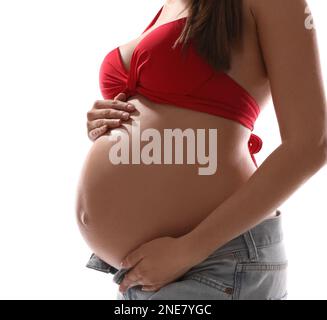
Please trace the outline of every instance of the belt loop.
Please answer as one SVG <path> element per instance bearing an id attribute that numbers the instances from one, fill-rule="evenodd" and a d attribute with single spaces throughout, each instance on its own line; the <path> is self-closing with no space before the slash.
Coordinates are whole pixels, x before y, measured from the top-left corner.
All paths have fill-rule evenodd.
<path id="1" fill-rule="evenodd" d="M 248 250 L 248 253 L 250 261 L 257 261 L 258 259 L 258 251 L 253 237 L 252 230 L 249 230 L 243 234 L 244 239 Z"/>

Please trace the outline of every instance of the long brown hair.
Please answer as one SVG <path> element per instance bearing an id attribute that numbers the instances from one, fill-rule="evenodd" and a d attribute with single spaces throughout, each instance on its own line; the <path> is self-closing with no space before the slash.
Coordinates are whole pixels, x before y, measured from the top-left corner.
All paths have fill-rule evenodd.
<path id="1" fill-rule="evenodd" d="M 179 42 L 185 48 L 191 38 L 196 47 L 198 53 L 213 67 L 217 70 L 221 70 L 225 71 L 229 69 L 231 64 L 231 51 L 234 45 L 238 45 L 242 37 L 243 25 L 243 19 L 242 0 L 190 0 L 190 13 L 188 17 L 184 28 L 180 36 L 175 43 L 174 48 Z"/>

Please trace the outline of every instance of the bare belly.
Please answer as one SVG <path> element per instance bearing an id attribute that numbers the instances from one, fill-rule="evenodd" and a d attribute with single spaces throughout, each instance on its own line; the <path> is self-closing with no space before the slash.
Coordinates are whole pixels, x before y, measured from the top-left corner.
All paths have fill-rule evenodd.
<path id="1" fill-rule="evenodd" d="M 136 97 L 132 101 L 138 110 L 122 128 L 113 130 L 112 135 L 100 137 L 92 146 L 85 160 L 78 187 L 77 200 L 77 219 L 79 228 L 86 242 L 94 253 L 112 266 L 119 268 L 119 263 L 129 252 L 145 242 L 161 236 L 179 236 L 190 231 L 198 224 L 248 179 L 256 169 L 250 156 L 247 144 L 250 134 L 249 130 L 235 122 L 208 114 L 172 106 L 156 104 L 141 97 Z M 209 140 L 208 129 L 218 129 L 217 171 L 211 175 L 200 175 L 198 170 L 202 165 L 197 162 L 193 164 L 186 164 L 186 150 L 183 164 L 152 164 L 144 164 L 141 159 L 140 164 L 113 164 L 109 158 L 109 151 L 116 142 L 113 138 L 118 131 L 131 138 L 132 123 L 140 126 L 140 132 L 149 128 L 157 129 L 161 134 L 163 145 L 164 137 L 163 130 L 179 128 L 183 130 L 188 128 L 197 129 L 206 129 L 206 148 Z M 150 142 L 142 142 L 140 146 L 140 150 Z M 132 145 L 128 151 L 132 152 Z M 269 217 L 274 216 L 273 211 Z"/>

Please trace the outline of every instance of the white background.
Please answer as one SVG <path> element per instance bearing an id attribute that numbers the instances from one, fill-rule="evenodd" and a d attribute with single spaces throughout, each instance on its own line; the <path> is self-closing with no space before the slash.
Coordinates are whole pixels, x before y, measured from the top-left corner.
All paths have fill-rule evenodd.
<path id="1" fill-rule="evenodd" d="M 91 252 L 80 235 L 75 220 L 75 189 L 84 157 L 91 144 L 86 135 L 86 113 L 96 99 L 102 99 L 98 85 L 98 71 L 103 58 L 111 49 L 136 37 L 144 30 L 164 1 L 160 0 L 145 1 L 73 0 L 68 1 L 14 0 L 0 1 L 0 37 L 1 41 L 0 62 L 0 102 L 1 114 L 0 137 L 1 146 L 0 171 L 0 299 L 114 299 L 118 288 L 112 280 L 112 276 L 84 268 Z M 323 168 L 286 202 L 281 207 L 284 214 L 284 229 L 289 260 L 289 299 L 326 299 L 327 276 L 325 270 L 327 262 L 327 216 L 326 192 L 327 188 L 327 169 Z M 263 138 L 264 146 L 257 159 L 260 164 L 279 143 L 278 129 L 272 105 L 261 114 L 254 131 Z M 327 8 L 326 0 L 310 0 L 310 5 L 314 15 L 319 37 L 323 72 L 327 74 L 327 42 L 322 30 L 327 30 L 327 21 L 323 15 Z"/>

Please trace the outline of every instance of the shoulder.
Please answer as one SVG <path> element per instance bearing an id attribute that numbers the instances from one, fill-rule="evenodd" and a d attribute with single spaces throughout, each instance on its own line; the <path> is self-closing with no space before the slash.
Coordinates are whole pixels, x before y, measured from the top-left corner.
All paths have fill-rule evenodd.
<path id="1" fill-rule="evenodd" d="M 257 31 L 259 41 L 268 64 L 274 62 L 276 66 L 283 60 L 288 63 L 293 62 L 292 57 L 298 56 L 300 52 L 305 56 L 313 58 L 313 56 L 317 50 L 316 41 L 316 36 L 314 28 L 309 28 L 307 23 L 310 9 L 306 0 L 244 0 L 248 5 L 251 11 Z M 306 47 L 306 53 L 304 49 Z"/>
<path id="2" fill-rule="evenodd" d="M 292 139 L 296 136 L 301 140 L 310 140 L 312 136 L 319 136 L 323 130 L 325 118 L 325 97 L 320 62 L 316 30 L 308 24 L 308 18 L 313 21 L 309 6 L 306 0 L 244 0 L 250 5 L 255 21 L 259 41 L 270 84 L 272 97 L 282 136 Z M 312 124 L 309 136 L 308 131 L 308 123 Z"/>
<path id="3" fill-rule="evenodd" d="M 289 22 L 290 25 L 295 21 L 292 19 L 301 19 L 301 22 L 304 22 L 304 20 L 307 15 L 309 6 L 306 0 L 263 0 L 244 0 L 244 3 L 248 6 L 257 22 L 262 22 L 262 18 L 266 18 L 268 17 L 272 18 L 276 21 L 282 21 L 285 23 Z"/>

